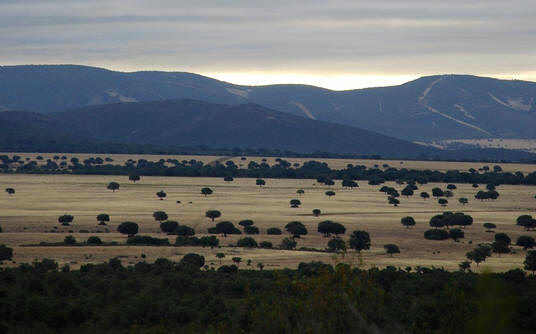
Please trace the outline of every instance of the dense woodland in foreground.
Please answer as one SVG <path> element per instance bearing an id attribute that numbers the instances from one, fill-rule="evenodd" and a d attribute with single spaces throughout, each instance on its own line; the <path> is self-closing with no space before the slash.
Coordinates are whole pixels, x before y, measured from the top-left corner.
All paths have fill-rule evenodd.
<path id="1" fill-rule="evenodd" d="M 527 333 L 536 331 L 536 280 L 519 269 L 499 274 L 477 274 L 469 272 L 452 272 L 431 268 L 393 268 L 363 270 L 341 264 L 334 267 L 319 263 L 302 263 L 297 270 L 247 270 L 233 266 L 222 266 L 217 270 L 203 269 L 204 257 L 188 253 L 180 263 L 173 263 L 166 259 L 159 259 L 153 264 L 142 262 L 125 268 L 117 258 L 98 265 L 87 264 L 75 271 L 66 266 L 60 268 L 51 260 L 20 265 L 16 268 L 0 268 L 0 333 L 272 333 Z"/>

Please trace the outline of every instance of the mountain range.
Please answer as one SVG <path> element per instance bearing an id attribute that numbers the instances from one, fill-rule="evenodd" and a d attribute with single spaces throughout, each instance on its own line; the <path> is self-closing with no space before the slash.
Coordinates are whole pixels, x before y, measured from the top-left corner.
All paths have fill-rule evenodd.
<path id="1" fill-rule="evenodd" d="M 88 106 L 120 102 L 142 102 L 175 99 L 193 99 L 220 104 L 239 104 L 254 103 L 276 110 L 312 119 L 327 121 L 356 127 L 411 141 L 427 142 L 449 139 L 493 138 L 536 139 L 536 83 L 523 81 L 510 81 L 464 75 L 442 75 L 425 77 L 397 86 L 341 91 L 334 91 L 313 86 L 297 85 L 241 86 L 190 73 L 180 72 L 116 72 L 98 68 L 74 65 L 25 65 L 0 67 L 0 110 L 23 110 L 46 113 Z"/>

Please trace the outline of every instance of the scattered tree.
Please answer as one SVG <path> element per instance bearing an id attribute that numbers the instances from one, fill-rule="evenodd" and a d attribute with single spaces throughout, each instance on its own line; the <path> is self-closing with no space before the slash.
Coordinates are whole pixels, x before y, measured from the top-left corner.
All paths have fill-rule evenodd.
<path id="1" fill-rule="evenodd" d="M 182 236 L 191 236 L 195 235 L 195 230 L 191 227 L 184 225 L 180 225 L 176 228 L 175 232 L 177 235 Z"/>
<path id="2" fill-rule="evenodd" d="M 120 188 L 120 184 L 116 182 L 110 182 L 107 187 L 108 190 L 112 190 L 114 192 Z"/>
<path id="3" fill-rule="evenodd" d="M 255 239 L 251 237 L 244 237 L 246 238 L 242 238 L 237 241 L 237 246 L 239 247 L 254 248 L 258 247 L 258 245 Z"/>
<path id="4" fill-rule="evenodd" d="M 301 222 L 297 221 L 293 221 L 288 223 L 285 227 L 286 230 L 291 234 L 292 234 L 293 238 L 300 238 L 301 235 L 306 235 L 308 232 L 306 228 Z"/>
<path id="5" fill-rule="evenodd" d="M 416 223 L 413 217 L 409 216 L 408 216 L 401 218 L 401 224 L 407 227 L 408 229 L 411 226 L 415 226 L 416 224 Z"/>
<path id="6" fill-rule="evenodd" d="M 205 215 L 208 219 L 209 217 L 213 223 L 215 219 L 220 217 L 221 216 L 221 212 L 217 210 L 208 210 Z"/>
<path id="7" fill-rule="evenodd" d="M 478 265 L 486 260 L 486 258 L 491 256 L 491 252 L 492 250 L 490 245 L 485 244 L 481 244 L 473 250 L 467 253 L 466 252 L 466 257 L 471 261 L 475 262 Z"/>
<path id="8" fill-rule="evenodd" d="M 448 190 L 453 190 L 457 189 L 456 185 L 454 184 L 448 184 L 447 187 Z"/>
<path id="9" fill-rule="evenodd" d="M 259 230 L 258 227 L 254 226 L 245 226 L 244 228 L 244 232 L 251 235 L 254 234 L 259 234 Z"/>
<path id="10" fill-rule="evenodd" d="M 362 250 L 366 250 L 370 249 L 370 236 L 368 232 L 359 230 L 357 230 L 352 233 L 350 237 L 349 244 L 350 248 L 354 249 L 358 252 L 361 252 Z"/>
<path id="11" fill-rule="evenodd" d="M 168 218 L 168 216 L 166 212 L 162 211 L 155 211 L 153 214 L 153 218 L 157 221 L 161 222 L 167 220 Z"/>
<path id="12" fill-rule="evenodd" d="M 267 229 L 267 234 L 270 235 L 281 235 L 282 233 L 281 229 L 274 227 L 272 227 Z"/>
<path id="13" fill-rule="evenodd" d="M 141 179 L 139 175 L 137 174 L 130 174 L 129 177 L 129 181 L 133 181 L 131 182 L 135 183 Z"/>
<path id="14" fill-rule="evenodd" d="M 281 243 L 280 247 L 281 249 L 290 250 L 295 249 L 297 245 L 297 243 L 294 239 L 290 238 L 284 238 Z"/>
<path id="15" fill-rule="evenodd" d="M 329 237 L 332 234 L 338 235 L 339 234 L 343 234 L 346 232 L 346 228 L 341 224 L 330 220 L 326 220 L 319 223 L 318 225 L 317 232 L 322 233 L 325 237 Z"/>
<path id="16" fill-rule="evenodd" d="M 320 216 L 321 212 L 321 210 L 319 209 L 313 209 L 312 212 L 312 214 L 316 217 Z"/>
<path id="17" fill-rule="evenodd" d="M 350 188 L 353 189 L 354 187 L 358 187 L 358 184 L 354 181 L 350 179 L 346 179 L 342 181 L 342 186 L 346 188 Z"/>
<path id="18" fill-rule="evenodd" d="M 74 236 L 70 235 L 69 235 L 64 238 L 64 244 L 68 244 L 71 245 L 76 244 L 76 240 Z"/>
<path id="19" fill-rule="evenodd" d="M 517 238 L 516 245 L 523 247 L 524 250 L 527 250 L 529 248 L 533 248 L 535 245 L 535 240 L 534 238 L 530 236 L 523 235 Z"/>
<path id="20" fill-rule="evenodd" d="M 426 192 L 422 192 L 419 194 L 421 195 L 419 196 L 425 200 L 429 198 L 431 196 Z"/>
<path id="21" fill-rule="evenodd" d="M 293 199 L 289 201 L 291 208 L 297 208 L 301 205 L 301 201 L 297 199 Z"/>
<path id="22" fill-rule="evenodd" d="M 464 231 L 460 229 L 456 228 L 449 230 L 449 237 L 455 241 L 457 241 L 460 239 L 464 238 Z"/>
<path id="23" fill-rule="evenodd" d="M 137 223 L 126 221 L 128 222 L 124 222 L 119 225 L 117 230 L 122 234 L 125 234 L 129 236 L 127 237 L 131 237 L 138 233 L 138 225 Z"/>
<path id="24" fill-rule="evenodd" d="M 178 222 L 174 221 L 166 221 L 160 223 L 160 228 L 162 232 L 167 233 L 175 233 L 177 229 L 179 226 Z"/>
<path id="25" fill-rule="evenodd" d="M 189 265 L 194 266 L 200 268 L 205 264 L 205 257 L 194 253 L 188 253 L 181 259 L 180 264 L 185 265 Z"/>
<path id="26" fill-rule="evenodd" d="M 97 236 L 91 236 L 87 239 L 86 243 L 88 244 L 99 245 L 103 243 L 101 239 Z"/>
<path id="27" fill-rule="evenodd" d="M 491 230 L 496 228 L 496 224 L 488 222 L 487 222 L 483 224 L 483 226 L 487 231 L 491 231 Z"/>
<path id="28" fill-rule="evenodd" d="M 439 204 L 444 207 L 448 204 L 448 200 L 443 198 L 439 198 L 438 200 L 438 204 Z"/>
<path id="29" fill-rule="evenodd" d="M 432 229 L 424 232 L 424 238 L 428 240 L 445 240 L 449 238 L 450 236 L 448 231 L 440 229 Z"/>
<path id="30" fill-rule="evenodd" d="M 524 227 L 527 231 L 532 229 L 536 228 L 536 219 L 529 215 L 522 215 L 517 218 L 516 224 Z"/>
<path id="31" fill-rule="evenodd" d="M 244 227 L 253 225 L 254 223 L 253 221 L 249 219 L 245 219 L 245 220 L 240 221 L 238 224 Z"/>
<path id="32" fill-rule="evenodd" d="M 221 234 L 225 237 L 229 234 L 241 234 L 240 230 L 237 229 L 234 225 L 234 224 L 228 221 L 224 221 L 216 224 L 214 232 Z"/>
<path id="33" fill-rule="evenodd" d="M 15 194 L 15 189 L 13 188 L 7 188 L 5 189 L 6 193 L 9 193 L 7 194 L 11 195 Z"/>
<path id="34" fill-rule="evenodd" d="M 58 218 L 58 222 L 62 225 L 64 226 L 68 226 L 73 222 L 74 218 L 72 215 L 64 214 L 66 215 L 63 215 Z"/>
<path id="35" fill-rule="evenodd" d="M 7 260 L 11 260 L 13 256 L 13 249 L 3 244 L 1 244 L 0 247 L 0 262 Z"/>
<path id="36" fill-rule="evenodd" d="M 257 179 L 256 181 L 256 185 L 257 185 L 261 187 L 265 185 L 266 184 L 265 180 L 261 179 Z"/>
<path id="37" fill-rule="evenodd" d="M 469 261 L 462 261 L 459 265 L 460 271 L 461 269 L 464 273 L 465 272 L 469 269 L 471 265 Z"/>
<path id="38" fill-rule="evenodd" d="M 532 271 L 533 276 L 536 270 L 536 251 L 528 251 L 524 262 L 524 269 L 530 271 Z M 1 250 L 0 253 L 1 255 Z M 1 261 L 1 256 L 0 259 Z"/>
<path id="39" fill-rule="evenodd" d="M 106 225 L 106 223 L 110 221 L 110 216 L 108 214 L 102 213 L 98 215 L 97 216 L 96 218 L 99 223 L 98 225 Z"/>
<path id="40" fill-rule="evenodd" d="M 156 196 L 161 200 L 162 200 L 167 197 L 167 194 L 162 190 L 158 192 L 157 191 Z"/>
<path id="41" fill-rule="evenodd" d="M 461 198 L 458 199 L 458 200 L 460 204 L 465 205 L 468 203 L 468 199 L 463 197 Z"/>
<path id="42" fill-rule="evenodd" d="M 295 192 L 299 195 L 305 194 L 304 193 L 305 191 L 303 189 L 299 189 Z"/>
<path id="43" fill-rule="evenodd" d="M 340 251 L 345 251 L 346 249 L 346 244 L 343 239 L 337 238 L 332 238 L 334 239 L 330 239 L 328 243 L 328 250 L 333 252 Z"/>
<path id="44" fill-rule="evenodd" d="M 397 245 L 393 244 L 386 244 L 385 246 L 384 244 L 384 249 L 385 249 L 387 254 L 389 254 L 392 258 L 393 254 L 400 253 L 399 247 Z"/>
<path id="45" fill-rule="evenodd" d="M 226 176 L 225 178 L 224 176 L 224 181 L 226 182 L 230 182 L 234 181 L 234 178 L 231 176 Z"/>
<path id="46" fill-rule="evenodd" d="M 225 254 L 220 252 L 221 253 L 217 253 L 216 256 L 220 261 L 220 265 L 222 264 L 222 260 L 225 256 Z"/>
<path id="47" fill-rule="evenodd" d="M 337 194 L 333 191 L 326 191 L 325 193 L 326 197 L 327 195 L 329 200 L 331 197 L 336 195 Z"/>
<path id="48" fill-rule="evenodd" d="M 201 194 L 205 196 L 205 197 L 212 194 L 213 192 L 211 188 L 205 187 L 201 189 Z"/>
<path id="49" fill-rule="evenodd" d="M 242 259 L 241 257 L 233 257 L 232 260 L 233 263 L 237 263 L 236 264 L 238 267 L 240 263 L 241 263 Z"/>

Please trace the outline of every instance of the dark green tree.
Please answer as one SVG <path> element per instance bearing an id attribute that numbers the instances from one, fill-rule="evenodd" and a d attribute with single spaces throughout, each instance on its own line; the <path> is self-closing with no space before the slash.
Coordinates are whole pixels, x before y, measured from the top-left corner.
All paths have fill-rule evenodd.
<path id="1" fill-rule="evenodd" d="M 293 199 L 289 201 L 291 208 L 297 208 L 301 205 L 301 201 L 297 199 Z"/>
<path id="2" fill-rule="evenodd" d="M 6 193 L 9 193 L 7 194 L 11 195 L 15 194 L 15 189 L 13 188 L 7 188 L 5 189 Z"/>
<path id="3" fill-rule="evenodd" d="M 157 221 L 162 222 L 168 219 L 168 216 L 166 212 L 164 211 L 155 211 L 153 214 L 153 218 Z"/>
<path id="4" fill-rule="evenodd" d="M 281 229 L 274 227 L 272 227 L 267 229 L 267 234 L 270 235 L 281 235 L 282 233 Z"/>
<path id="5" fill-rule="evenodd" d="M 167 194 L 162 190 L 158 192 L 157 191 L 156 196 L 161 200 L 162 200 L 167 197 Z"/>
<path id="6" fill-rule="evenodd" d="M 330 220 L 326 220 L 319 223 L 318 225 L 317 232 L 322 233 L 325 237 L 329 237 L 331 234 L 340 235 L 338 234 L 343 234 L 346 232 L 346 228 L 341 224 Z"/>
<path id="7" fill-rule="evenodd" d="M 221 212 L 217 210 L 207 210 L 205 214 L 206 217 L 209 218 L 214 222 L 215 219 L 220 217 L 221 216 Z"/>
<path id="8" fill-rule="evenodd" d="M 346 249 L 346 244 L 343 239 L 337 238 L 333 238 L 329 240 L 328 245 L 328 250 L 332 252 L 343 251 L 347 250 Z"/>
<path id="9" fill-rule="evenodd" d="M 107 187 L 108 190 L 112 190 L 114 192 L 120 188 L 120 184 L 116 182 L 110 182 Z"/>
<path id="10" fill-rule="evenodd" d="M 241 220 L 238 224 L 244 227 L 254 225 L 254 222 L 253 221 L 249 219 L 244 219 L 246 220 Z"/>
<path id="11" fill-rule="evenodd" d="M 131 237 L 138 233 L 138 225 L 137 223 L 126 221 L 128 222 L 123 222 L 119 225 L 117 230 L 122 234 L 125 234 L 129 236 L 127 237 Z"/>
<path id="12" fill-rule="evenodd" d="M 205 187 L 201 189 L 201 194 L 205 196 L 205 197 L 212 194 L 213 192 L 211 188 Z"/>
<path id="13" fill-rule="evenodd" d="M 370 249 L 370 243 L 371 245 L 370 237 L 369 233 L 365 231 L 359 230 L 355 230 L 350 236 L 349 244 L 350 248 L 354 249 L 359 252 Z"/>
<path id="14" fill-rule="evenodd" d="M 529 248 L 533 248 L 535 245 L 535 240 L 534 238 L 530 236 L 522 235 L 523 236 L 519 236 L 516 242 L 516 245 L 519 246 L 523 247 L 524 251 L 525 250 Z"/>
<path id="15" fill-rule="evenodd" d="M 524 262 L 524 269 L 530 271 L 532 271 L 533 276 L 536 270 L 536 251 L 528 251 Z M 0 254 L 1 254 L 1 250 L 0 249 Z M 0 256 L 0 261 L 1 259 L 1 255 Z"/>
<path id="16" fill-rule="evenodd" d="M 306 228 L 301 222 L 297 221 L 293 221 L 288 223 L 285 227 L 286 230 L 291 234 L 292 234 L 293 238 L 300 238 L 300 236 L 305 235 L 309 232 L 307 230 Z"/>
<path id="17" fill-rule="evenodd" d="M 137 174 L 130 174 L 129 177 L 129 181 L 133 181 L 131 182 L 135 183 L 141 179 L 139 175 Z"/>
<path id="18" fill-rule="evenodd" d="M 64 226 L 68 226 L 73 222 L 74 218 L 72 215 L 64 214 L 66 215 L 63 215 L 58 218 L 58 222 Z"/>
<path id="19" fill-rule="evenodd" d="M 290 238 L 284 238 L 281 243 L 280 246 L 281 249 L 290 250 L 295 249 L 297 245 L 297 243 L 294 239 Z"/>
<path id="20" fill-rule="evenodd" d="M 256 181 L 256 185 L 257 185 L 261 187 L 265 185 L 266 184 L 265 180 L 261 179 L 257 179 Z"/>
<path id="21" fill-rule="evenodd" d="M 8 260 L 11 260 L 13 256 L 13 249 L 3 244 L 0 244 L 0 262 Z"/>
<path id="22" fill-rule="evenodd" d="M 384 248 L 387 254 L 389 254 L 392 258 L 393 254 L 400 253 L 400 250 L 398 246 L 394 244 L 388 244 L 384 245 Z"/>
<path id="23" fill-rule="evenodd" d="M 108 214 L 102 213 L 98 215 L 97 214 L 96 220 L 100 223 L 97 225 L 106 225 L 106 223 L 110 221 L 110 216 Z"/>
<path id="24" fill-rule="evenodd" d="M 176 233 L 178 226 L 179 228 L 179 223 L 175 221 L 166 221 L 160 223 L 160 228 L 162 232 L 167 233 Z"/>
<path id="25" fill-rule="evenodd" d="M 255 239 L 251 237 L 244 237 L 246 238 L 242 238 L 237 241 L 237 246 L 239 247 L 254 248 L 258 247 L 258 245 Z"/>
<path id="26" fill-rule="evenodd" d="M 316 217 L 320 216 L 321 214 L 321 210 L 319 209 L 313 209 L 312 212 L 312 214 Z"/>
<path id="27" fill-rule="evenodd" d="M 336 195 L 337 194 L 333 191 L 327 191 L 326 190 L 325 195 L 328 196 L 328 199 L 331 198 L 331 197 Z"/>
<path id="28" fill-rule="evenodd" d="M 411 227 L 416 225 L 416 223 L 413 217 L 409 216 L 407 216 L 402 218 L 401 219 L 401 224 L 407 228 Z"/>

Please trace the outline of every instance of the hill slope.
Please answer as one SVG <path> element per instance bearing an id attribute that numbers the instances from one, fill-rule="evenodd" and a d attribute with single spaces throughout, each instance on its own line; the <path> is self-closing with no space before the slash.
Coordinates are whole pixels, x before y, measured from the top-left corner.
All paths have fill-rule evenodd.
<path id="1" fill-rule="evenodd" d="M 0 67 L 0 110 L 19 109 L 43 112 L 49 112 L 116 102 L 148 101 L 186 98 L 228 104 L 256 103 L 266 107 L 309 118 L 334 122 L 366 129 L 409 140 L 426 141 L 467 138 L 536 138 L 536 83 L 519 81 L 509 81 L 461 75 L 449 75 L 425 77 L 398 86 L 345 91 L 339 92 L 306 85 L 277 85 L 253 87 L 234 85 L 194 74 L 181 72 L 142 72 L 124 73 L 89 67 L 70 65 L 48 66 L 10 66 Z"/>

